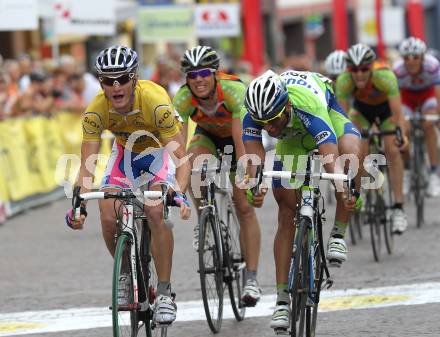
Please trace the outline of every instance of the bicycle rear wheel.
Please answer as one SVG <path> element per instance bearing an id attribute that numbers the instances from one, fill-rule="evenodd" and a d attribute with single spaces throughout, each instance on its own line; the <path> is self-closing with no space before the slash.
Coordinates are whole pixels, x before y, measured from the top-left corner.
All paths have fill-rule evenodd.
<path id="1" fill-rule="evenodd" d="M 206 316 L 208 324 L 212 332 L 216 333 L 220 331 L 222 322 L 223 306 L 223 296 L 224 292 L 223 283 L 223 266 L 221 246 L 218 229 L 214 216 L 209 208 L 204 208 L 201 213 L 199 223 L 199 243 L 198 247 L 199 259 L 199 271 L 201 286 L 202 297 Z"/>
<path id="2" fill-rule="evenodd" d="M 291 265 L 289 273 L 289 287 L 291 294 L 291 311 L 290 324 L 291 328 L 290 333 L 291 337 L 298 337 L 303 336 L 304 330 L 304 325 L 306 322 L 306 315 L 307 291 L 308 287 L 307 283 L 308 277 L 308 227 L 309 219 L 302 219 L 300 222 L 299 228 L 297 228 L 298 233 L 295 236 L 295 249 L 293 255 L 293 261 L 291 261 Z"/>
<path id="3" fill-rule="evenodd" d="M 114 258 L 114 262 L 112 286 L 112 310 L 113 332 L 113 337 L 135 337 L 138 335 L 139 327 L 139 320 L 137 308 L 133 308 L 134 300 L 134 291 L 132 282 L 133 278 L 133 273 L 131 265 L 131 250 L 132 244 L 130 237 L 125 234 L 121 234 L 118 239 Z M 120 289 L 119 280 L 123 280 L 124 287 Z"/>
<path id="4" fill-rule="evenodd" d="M 233 209 L 228 209 L 227 214 L 226 234 L 224 238 L 225 246 L 224 255 L 228 257 L 226 260 L 228 264 L 227 268 L 229 269 L 229 277 L 227 280 L 229 295 L 233 312 L 237 321 L 242 321 L 245 316 L 246 307 L 242 305 L 241 300 L 245 279 L 244 281 L 245 264 L 240 242 L 240 225 L 237 217 Z"/>

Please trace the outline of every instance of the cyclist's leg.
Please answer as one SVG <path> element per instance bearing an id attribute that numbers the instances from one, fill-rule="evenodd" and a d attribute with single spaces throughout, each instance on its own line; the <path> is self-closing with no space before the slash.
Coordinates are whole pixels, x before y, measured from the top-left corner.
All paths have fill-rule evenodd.
<path id="1" fill-rule="evenodd" d="M 388 164 L 390 168 L 390 172 L 394 172 L 392 173 L 390 181 L 396 203 L 403 203 L 404 199 L 403 194 L 403 171 L 404 167 L 402 157 L 399 150 L 398 146 L 396 144 L 394 135 L 390 136 L 386 136 L 382 139 L 384 140 L 385 154 Z M 394 130 L 396 126 L 392 123 L 390 119 L 386 119 L 381 125 L 381 131 Z"/>
<path id="2" fill-rule="evenodd" d="M 404 163 L 398 147 L 395 142 L 395 136 L 385 136 L 383 139 L 384 143 L 385 153 L 390 172 L 393 172 L 390 176 L 390 184 L 393 192 L 395 203 L 392 207 L 391 221 L 392 231 L 402 233 L 407 227 L 407 220 L 403 209 L 404 199 L 403 189 L 404 167 Z M 395 124 L 391 122 L 388 117 L 381 125 L 381 130 L 392 130 L 396 128 Z"/>
<path id="3" fill-rule="evenodd" d="M 254 306 L 259 300 L 261 296 L 261 290 L 257 282 L 257 274 L 259 258 L 261 246 L 261 235 L 260 226 L 254 208 L 248 203 L 245 190 L 239 188 L 233 183 L 233 198 L 240 224 L 240 237 L 243 244 L 244 257 L 246 262 L 245 278 L 245 285 L 242 297 L 243 302 L 248 306 Z"/>
<path id="4" fill-rule="evenodd" d="M 368 176 L 368 174 L 364 168 L 364 162 L 365 158 L 368 154 L 369 150 L 368 145 L 369 147 L 368 140 L 361 139 L 360 147 L 359 168 L 359 173 L 357 176 L 358 180 L 355 181 L 357 186 L 361 186 L 361 181 L 362 177 Z M 350 111 L 350 118 L 355 127 L 361 132 L 364 130 L 369 130 L 371 126 L 370 122 L 359 112 L 354 109 Z"/>
<path id="5" fill-rule="evenodd" d="M 435 122 L 426 121 L 423 125 L 426 147 L 429 158 L 430 164 L 427 193 L 429 196 L 434 197 L 440 195 L 440 179 L 437 174 L 438 162 L 437 135 L 435 127 Z M 434 96 L 425 101 L 422 107 L 422 113 L 425 115 L 437 115 L 437 102 Z"/>
<path id="6" fill-rule="evenodd" d="M 288 291 L 288 276 L 290 265 L 295 229 L 294 219 L 296 214 L 297 195 L 295 188 L 301 186 L 296 181 L 282 180 L 274 180 L 273 185 L 273 193 L 278 206 L 278 225 L 276 234 L 274 240 L 274 254 L 276 274 L 277 292 L 277 297 L 275 309 L 272 316 L 270 327 L 288 329 L 290 322 L 290 297 Z M 306 164 L 302 159 L 298 165 L 299 155 L 307 155 L 308 151 L 302 146 L 301 139 L 295 138 L 294 139 L 282 140 L 278 141 L 276 148 L 277 158 L 274 165 L 274 170 L 290 169 L 295 170 L 300 165 L 304 168 Z"/>
<path id="7" fill-rule="evenodd" d="M 344 169 L 347 173 L 349 167 L 353 170 L 352 172 L 356 174 L 355 179 L 356 184 L 355 189 L 360 193 L 360 183 L 361 173 L 359 172 L 360 158 L 363 158 L 362 151 L 362 144 L 360 140 L 360 133 L 353 123 L 344 115 L 340 113 L 336 110 L 330 109 L 330 117 L 338 139 L 338 150 L 341 159 L 344 158 Z M 335 221 L 328 244 L 328 260 L 341 263 L 347 259 L 347 246 L 344 240 L 345 234 L 351 214 L 346 209 L 342 191 L 336 191 L 335 195 L 337 200 Z M 360 113 L 357 117 L 357 123 L 363 128 L 368 128 L 368 123 Z M 353 110 L 351 115 L 354 115 L 358 112 Z"/>
<path id="8" fill-rule="evenodd" d="M 170 324 L 175 320 L 177 308 L 171 297 L 171 278 L 172 260 L 174 245 L 174 241 L 172 229 L 166 224 L 163 218 L 163 204 L 160 202 L 154 202 L 150 201 L 145 203 L 145 213 L 148 218 L 148 222 L 151 233 L 151 247 L 156 269 L 158 280 L 157 294 L 158 296 L 155 305 L 155 310 L 154 319 L 157 323 L 164 324 Z M 175 182 L 174 175 L 174 166 L 167 152 L 162 148 L 150 153 L 145 160 L 135 165 L 142 167 L 144 172 L 148 172 L 146 183 L 148 190 L 161 190 L 161 184 L 167 184 L 173 187 Z M 148 156 L 153 156 L 153 158 L 148 158 Z"/>
<path id="9" fill-rule="evenodd" d="M 192 168 L 200 168 L 204 160 L 207 158 L 212 166 L 217 154 L 216 151 L 216 147 L 214 143 L 204 131 L 201 128 L 197 127 L 193 136 L 188 146 L 187 153 L 190 154 L 190 162 Z M 191 177 L 190 184 L 188 188 L 198 215 L 199 212 L 200 201 L 200 186 L 203 186 L 200 180 L 200 174 L 192 174 Z"/>

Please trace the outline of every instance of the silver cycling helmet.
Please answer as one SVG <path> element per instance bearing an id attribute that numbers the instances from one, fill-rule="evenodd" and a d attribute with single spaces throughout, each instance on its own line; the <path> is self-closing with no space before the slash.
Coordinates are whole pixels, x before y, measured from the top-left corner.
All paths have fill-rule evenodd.
<path id="1" fill-rule="evenodd" d="M 359 43 L 352 46 L 348 49 L 347 54 L 346 60 L 347 62 L 347 66 L 354 66 L 367 65 L 372 63 L 376 60 L 376 55 L 372 48 L 364 44 Z"/>
<path id="2" fill-rule="evenodd" d="M 424 43 L 421 39 L 414 37 L 409 37 L 401 42 L 399 46 L 399 52 L 401 56 L 414 55 L 424 55 L 427 49 L 425 42 Z"/>
<path id="3" fill-rule="evenodd" d="M 246 91 L 245 101 L 244 103 L 247 110 L 253 119 L 263 121 L 267 121 L 277 116 L 288 101 L 288 94 L 284 80 L 270 69 L 262 75 L 253 80 L 249 85 Z"/>
<path id="4" fill-rule="evenodd" d="M 190 49 L 186 50 L 181 60 L 181 68 L 182 72 L 187 73 L 190 71 L 204 68 L 208 68 L 218 70 L 220 61 L 218 54 L 215 50 L 208 46 L 197 46 Z"/>
<path id="5" fill-rule="evenodd" d="M 337 76 L 342 73 L 346 70 L 346 53 L 342 50 L 335 50 L 327 56 L 326 60 L 324 65 L 326 73 L 331 76 Z"/>
<path id="6" fill-rule="evenodd" d="M 96 60 L 95 65 L 97 71 L 99 75 L 109 75 L 114 76 L 126 74 L 131 73 L 136 73 L 138 66 L 138 56 L 136 52 L 130 48 L 124 46 L 116 45 L 105 49 L 100 52 Z"/>

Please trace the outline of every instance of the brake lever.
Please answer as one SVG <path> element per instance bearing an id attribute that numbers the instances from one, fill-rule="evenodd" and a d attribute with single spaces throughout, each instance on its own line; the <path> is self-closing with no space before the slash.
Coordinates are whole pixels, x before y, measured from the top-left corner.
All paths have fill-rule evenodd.
<path id="1" fill-rule="evenodd" d="M 252 189 L 252 193 L 255 195 L 259 193 L 261 182 L 262 184 L 263 174 L 263 168 L 261 164 L 259 165 L 258 165 L 256 169 L 256 173 L 255 178 L 257 179 L 257 183 Z"/>
<path id="2" fill-rule="evenodd" d="M 74 219 L 79 219 L 81 214 L 81 210 L 80 210 L 82 198 L 80 196 L 80 191 L 81 187 L 79 186 L 75 186 L 73 190 L 72 203 L 72 209 L 75 213 L 73 215 Z"/>

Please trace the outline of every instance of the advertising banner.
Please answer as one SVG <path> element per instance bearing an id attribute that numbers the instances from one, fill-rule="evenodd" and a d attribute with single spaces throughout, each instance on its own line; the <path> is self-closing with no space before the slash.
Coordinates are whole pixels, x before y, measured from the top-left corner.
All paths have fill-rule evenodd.
<path id="1" fill-rule="evenodd" d="M 58 34 L 67 34 L 98 35 L 105 36 L 114 35 L 116 30 L 115 5 L 115 1 L 111 0 L 61 0 L 63 1 L 58 1 L 54 4 L 55 16 L 55 32 Z"/>
<path id="2" fill-rule="evenodd" d="M 240 17 L 240 3 L 224 3 L 222 4 L 200 4 L 195 6 L 195 16 L 196 34 L 198 38 L 213 37 L 226 37 L 239 36 L 241 32 Z"/>
<path id="3" fill-rule="evenodd" d="M 141 43 L 168 42 L 185 42 L 192 38 L 194 34 L 193 13 L 192 6 L 145 6 L 140 8 L 138 15 L 138 37 Z"/>
<path id="4" fill-rule="evenodd" d="M 0 31 L 34 30 L 38 29 L 38 11 L 37 0 L 0 0 Z"/>

